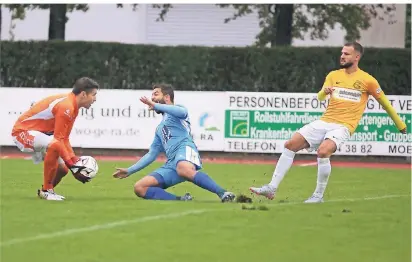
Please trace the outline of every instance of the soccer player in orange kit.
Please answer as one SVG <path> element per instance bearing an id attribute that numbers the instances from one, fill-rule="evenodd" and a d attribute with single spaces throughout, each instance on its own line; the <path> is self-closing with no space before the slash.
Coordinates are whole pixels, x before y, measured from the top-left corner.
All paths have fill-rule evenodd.
<path id="1" fill-rule="evenodd" d="M 50 96 L 43 99 L 36 103 L 27 111 L 20 116 L 16 122 L 12 130 L 12 135 L 15 145 L 23 152 L 32 153 L 35 165 L 44 160 L 44 171 L 42 188 L 38 190 L 38 196 L 43 199 L 50 200 L 64 200 L 64 197 L 55 193 L 54 188 L 68 172 L 69 169 L 76 179 L 83 183 L 89 182 L 89 178 L 82 175 L 78 172 L 84 167 L 75 165 L 79 159 L 75 154 L 69 141 L 69 137 L 74 123 L 80 108 L 89 108 L 96 100 L 96 96 L 99 86 L 97 82 L 87 77 L 82 77 L 75 81 L 72 91 L 70 93 Z"/>
<path id="2" fill-rule="evenodd" d="M 401 119 L 382 90 L 377 80 L 372 76 L 358 67 L 358 64 L 363 54 L 363 47 L 357 42 L 344 44 L 341 52 L 340 63 L 341 69 L 330 72 L 326 77 L 323 87 L 318 94 L 318 99 L 322 101 L 329 95 L 330 97 L 329 105 L 321 118 L 304 126 L 295 133 L 290 140 L 285 143 L 284 150 L 278 161 L 270 183 L 261 187 L 251 187 L 250 189 L 253 193 L 273 199 L 279 185 L 286 173 L 292 165 L 295 153 L 303 149 L 317 149 L 318 163 L 317 185 L 313 195 L 306 200 L 305 203 L 319 203 L 323 202 L 323 197 L 331 171 L 330 157 L 355 131 L 366 107 L 369 95 L 373 96 L 382 106 L 394 122 L 398 130 L 405 135 L 406 131 L 406 125 Z"/>

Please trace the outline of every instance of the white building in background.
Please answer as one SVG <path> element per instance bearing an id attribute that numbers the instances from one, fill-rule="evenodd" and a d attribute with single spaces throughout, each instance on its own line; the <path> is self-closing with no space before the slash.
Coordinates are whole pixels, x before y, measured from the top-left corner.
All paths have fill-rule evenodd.
<path id="1" fill-rule="evenodd" d="M 141 4 L 135 12 L 130 5 L 125 5 L 123 9 L 117 8 L 115 4 L 92 4 L 87 12 L 76 11 L 68 14 L 69 19 L 66 25 L 66 41 L 92 41 L 115 42 L 134 44 L 181 45 L 224 46 L 245 46 L 253 44 L 256 36 L 260 30 L 257 15 L 251 14 L 225 24 L 223 23 L 224 19 L 233 15 L 233 9 L 227 8 L 223 9 L 211 4 L 177 4 L 169 11 L 164 22 L 156 22 L 160 9 L 153 9 L 150 5 Z M 389 20 L 381 21 L 376 19 L 372 21 L 372 26 L 366 31 L 361 32 L 361 43 L 367 47 L 393 47 L 400 48 L 404 47 L 406 10 L 406 4 L 396 4 L 396 15 Z M 33 10 L 27 12 L 26 18 L 22 21 L 15 19 L 13 32 L 15 40 L 47 40 L 48 36 L 49 10 Z M 344 42 L 344 31 L 338 26 L 333 30 L 329 30 L 329 38 L 325 40 L 312 40 L 308 37 L 304 40 L 294 39 L 293 46 L 341 46 Z M 1 40 L 10 40 L 11 15 L 8 9 L 2 8 L 2 21 Z"/>

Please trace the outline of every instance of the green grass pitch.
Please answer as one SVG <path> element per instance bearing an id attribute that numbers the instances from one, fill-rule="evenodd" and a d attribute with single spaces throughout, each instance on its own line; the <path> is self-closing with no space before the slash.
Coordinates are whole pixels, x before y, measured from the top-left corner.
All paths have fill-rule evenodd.
<path id="1" fill-rule="evenodd" d="M 190 183 L 183 183 L 169 190 L 181 195 L 188 191 L 196 198 L 191 202 L 150 201 L 139 199 L 133 194 L 133 184 L 141 177 L 158 167 L 161 163 L 155 163 L 143 171 L 121 181 L 111 177 L 115 167 L 126 167 L 132 162 L 99 161 L 100 172 L 93 181 L 85 185 L 78 182 L 69 174 L 55 190 L 67 198 L 64 202 L 45 201 L 37 198 L 36 192 L 42 182 L 42 165 L 34 165 L 31 161 L 14 159 L 0 160 L 1 200 L 1 262 L 43 261 L 74 262 L 162 261 L 173 262 L 249 261 L 268 262 L 278 261 L 293 262 L 309 261 L 360 262 L 411 262 L 411 225 L 410 170 L 386 169 L 334 168 L 332 159 L 332 173 L 323 204 L 306 204 L 302 203 L 313 192 L 316 182 L 316 166 L 301 167 L 293 166 L 281 184 L 276 199 L 272 201 L 259 197 L 253 197 L 253 204 L 249 205 L 234 203 L 220 203 L 216 196 Z M 247 187 L 269 183 L 274 165 L 206 164 L 204 170 L 222 186 L 236 193 L 250 194 Z"/>

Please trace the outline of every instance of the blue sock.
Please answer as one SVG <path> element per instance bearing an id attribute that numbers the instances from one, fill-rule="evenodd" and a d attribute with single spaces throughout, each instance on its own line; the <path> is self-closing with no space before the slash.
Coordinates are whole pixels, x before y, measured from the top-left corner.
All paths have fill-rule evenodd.
<path id="1" fill-rule="evenodd" d="M 200 187 L 209 191 L 215 193 L 220 197 L 224 196 L 223 195 L 226 191 L 218 185 L 206 174 L 202 172 L 198 172 L 194 177 L 193 183 Z"/>
<path id="2" fill-rule="evenodd" d="M 149 187 L 143 199 L 165 200 L 178 200 L 181 198 L 177 196 L 167 192 L 163 189 L 158 187 Z"/>

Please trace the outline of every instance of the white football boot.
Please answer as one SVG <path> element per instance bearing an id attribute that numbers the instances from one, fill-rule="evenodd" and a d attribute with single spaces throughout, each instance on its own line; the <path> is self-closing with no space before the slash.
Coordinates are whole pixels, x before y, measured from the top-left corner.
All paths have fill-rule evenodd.
<path id="1" fill-rule="evenodd" d="M 47 200 L 61 201 L 65 199 L 66 198 L 62 196 L 55 193 L 53 189 L 48 189 L 50 190 L 38 190 L 37 196 L 38 194 L 39 198 Z"/>
<path id="2" fill-rule="evenodd" d="M 272 200 L 274 199 L 276 191 L 276 189 L 269 185 L 264 185 L 261 187 L 251 187 L 249 188 L 252 193 L 259 195 L 264 196 L 269 199 Z"/>
<path id="3" fill-rule="evenodd" d="M 315 194 L 313 195 L 303 202 L 306 203 L 322 203 L 324 202 L 323 197 L 324 196 L 317 195 Z"/>

